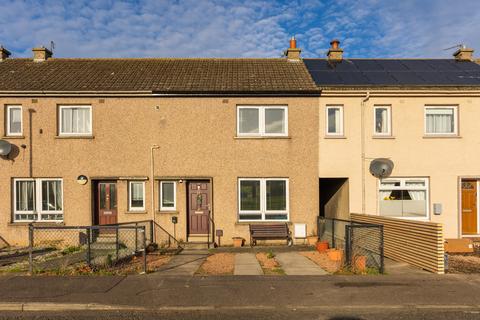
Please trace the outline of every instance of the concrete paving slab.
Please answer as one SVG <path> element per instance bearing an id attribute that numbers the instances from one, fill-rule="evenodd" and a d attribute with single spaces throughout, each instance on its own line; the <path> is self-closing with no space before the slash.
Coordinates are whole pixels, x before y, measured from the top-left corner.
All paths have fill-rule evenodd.
<path id="1" fill-rule="evenodd" d="M 296 252 L 285 252 L 283 253 L 278 253 L 275 258 L 280 264 L 282 269 L 284 270 L 287 275 L 327 275 L 328 273 L 312 261 Z"/>
<path id="2" fill-rule="evenodd" d="M 254 253 L 239 253 L 235 255 L 235 262 L 234 275 L 263 275 L 262 269 L 257 259 L 256 258 Z"/>
<path id="3" fill-rule="evenodd" d="M 179 254 L 174 256 L 166 265 L 162 266 L 158 272 L 158 274 L 163 275 L 193 276 L 198 269 L 208 256 L 209 254 L 207 250 L 184 250 Z"/>

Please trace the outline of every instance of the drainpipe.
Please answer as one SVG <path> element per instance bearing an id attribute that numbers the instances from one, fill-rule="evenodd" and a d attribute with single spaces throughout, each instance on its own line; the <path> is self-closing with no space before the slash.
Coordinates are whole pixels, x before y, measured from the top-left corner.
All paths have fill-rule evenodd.
<path id="1" fill-rule="evenodd" d="M 154 150 L 161 148 L 157 145 L 156 144 L 152 145 L 150 149 L 151 163 L 150 181 L 151 189 L 151 212 L 153 224 L 152 226 L 153 230 L 153 237 L 152 241 L 156 243 L 156 238 L 155 225 L 156 221 L 155 208 L 155 203 L 154 188 L 155 184 L 154 173 Z"/>
<path id="2" fill-rule="evenodd" d="M 362 214 L 365 214 L 366 208 L 365 199 L 366 201 L 366 181 L 365 158 L 365 110 L 366 104 L 370 97 L 370 92 L 368 91 L 367 90 L 365 98 L 362 99 L 361 104 L 361 159 L 362 181 Z"/>

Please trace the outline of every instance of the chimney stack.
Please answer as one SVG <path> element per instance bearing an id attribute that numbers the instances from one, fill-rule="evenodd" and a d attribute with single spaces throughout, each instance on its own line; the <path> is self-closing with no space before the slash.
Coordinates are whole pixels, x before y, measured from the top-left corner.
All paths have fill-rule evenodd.
<path id="1" fill-rule="evenodd" d="M 285 51 L 285 55 L 289 61 L 300 61 L 300 56 L 301 50 L 298 48 L 297 47 L 296 40 L 294 36 L 292 36 L 292 37 L 290 40 L 290 47 Z"/>
<path id="2" fill-rule="evenodd" d="M 36 62 L 42 62 L 52 57 L 52 52 L 48 49 L 42 46 L 42 47 L 32 49 L 33 53 L 33 60 Z"/>
<path id="3" fill-rule="evenodd" d="M 473 54 L 474 50 L 470 48 L 468 48 L 464 45 L 461 45 L 461 46 L 453 55 L 457 61 L 473 61 Z"/>
<path id="4" fill-rule="evenodd" d="M 5 61 L 7 59 L 8 59 L 11 54 L 7 49 L 0 45 L 0 62 Z"/>
<path id="5" fill-rule="evenodd" d="M 336 39 L 335 39 L 330 42 L 331 47 L 330 47 L 328 52 L 327 55 L 329 61 L 341 61 L 343 58 L 343 49 L 342 49 L 339 47 L 340 41 Z"/>

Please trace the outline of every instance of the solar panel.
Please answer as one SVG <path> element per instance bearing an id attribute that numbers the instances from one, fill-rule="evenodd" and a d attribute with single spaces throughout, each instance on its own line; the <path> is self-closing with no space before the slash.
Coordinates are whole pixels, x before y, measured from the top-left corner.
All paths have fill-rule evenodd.
<path id="1" fill-rule="evenodd" d="M 333 84 L 339 85 L 343 84 L 341 80 L 338 76 L 336 72 L 328 71 L 313 71 L 312 70 L 311 75 L 313 79 L 317 85 L 335 85 Z"/>
<path id="2" fill-rule="evenodd" d="M 328 63 L 325 59 L 304 59 L 303 61 L 309 70 L 322 70 L 324 71 L 331 70 L 331 68 Z"/>
<path id="3" fill-rule="evenodd" d="M 341 71 L 349 71 L 354 72 L 358 71 L 354 63 L 352 60 L 344 59 L 343 61 L 330 63 L 328 64 L 331 66 L 332 70 Z"/>
<path id="4" fill-rule="evenodd" d="M 369 60 L 355 59 L 357 60 L 352 60 L 357 68 L 361 71 L 383 71 L 384 69 L 383 67 L 374 60 Z"/>
<path id="5" fill-rule="evenodd" d="M 343 84 L 348 85 L 355 85 L 368 83 L 370 82 L 368 78 L 366 78 L 364 74 L 360 72 L 337 72 L 337 73 L 341 80 Z"/>
<path id="6" fill-rule="evenodd" d="M 429 85 L 433 85 L 437 84 L 442 85 L 451 85 L 452 83 L 451 79 L 447 75 L 451 72 L 439 72 L 435 71 L 437 72 L 416 72 L 415 74 L 422 78 L 425 82 L 425 84 Z"/>
<path id="7" fill-rule="evenodd" d="M 415 71 L 426 71 L 435 70 L 424 60 L 408 60 L 404 59 L 402 60 L 398 60 L 410 70 Z"/>
<path id="8" fill-rule="evenodd" d="M 405 71 L 409 69 L 399 61 L 398 60 L 382 59 L 375 61 L 384 68 L 383 69 L 387 70 L 388 71 Z"/>
<path id="9" fill-rule="evenodd" d="M 397 80 L 398 84 L 421 85 L 425 83 L 425 81 L 413 72 L 389 72 L 389 74 Z"/>
<path id="10" fill-rule="evenodd" d="M 368 80 L 373 84 L 378 85 L 397 85 L 398 83 L 396 79 L 391 76 L 386 72 L 363 72 L 363 73 Z"/>
<path id="11" fill-rule="evenodd" d="M 460 61 L 452 60 L 452 64 L 454 64 L 458 69 L 463 70 L 471 70 L 480 71 L 480 65 L 476 63 L 469 61 Z"/>

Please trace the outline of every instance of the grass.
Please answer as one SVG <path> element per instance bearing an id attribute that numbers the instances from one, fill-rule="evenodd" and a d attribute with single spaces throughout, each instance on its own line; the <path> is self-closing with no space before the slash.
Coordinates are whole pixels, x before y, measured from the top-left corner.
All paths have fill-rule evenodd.
<path id="1" fill-rule="evenodd" d="M 61 251 L 62 256 L 63 255 L 66 255 L 71 254 L 76 252 L 81 251 L 82 248 L 79 246 L 70 246 L 66 248 Z"/>

